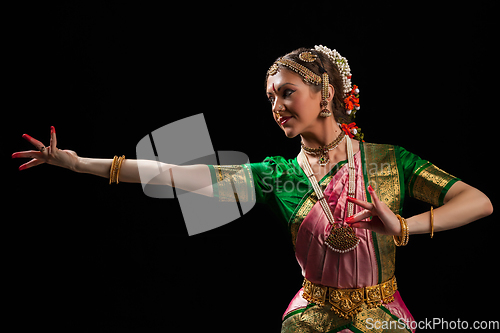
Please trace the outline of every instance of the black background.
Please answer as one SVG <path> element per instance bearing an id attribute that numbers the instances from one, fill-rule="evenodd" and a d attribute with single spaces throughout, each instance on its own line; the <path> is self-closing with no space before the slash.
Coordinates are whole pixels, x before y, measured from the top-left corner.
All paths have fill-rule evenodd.
<path id="1" fill-rule="evenodd" d="M 485 192 L 495 205 L 496 155 L 496 61 L 493 7 L 477 3 L 435 8 L 400 2 L 398 6 L 374 2 L 363 4 L 258 2 L 217 4 L 213 2 L 161 5 L 117 2 L 66 2 L 60 5 L 21 4 L 8 10 L 3 51 L 8 55 L 4 112 L 8 146 L 2 150 L 7 184 L 4 212 L 4 254 L 8 316 L 20 330 L 33 327 L 72 332 L 161 332 L 215 330 L 219 332 L 280 330 L 282 313 L 303 282 L 285 226 L 264 206 L 258 206 L 239 220 L 204 234 L 188 237 L 177 200 L 148 199 L 138 184 L 107 185 L 107 180 L 45 165 L 19 172 L 20 160 L 10 160 L 11 152 L 32 149 L 20 136 L 25 132 L 48 145 L 50 126 L 56 126 L 59 148 L 75 150 L 80 156 L 106 158 L 123 154 L 134 159 L 136 143 L 155 128 L 203 111 L 215 150 L 244 151 L 253 163 L 278 154 L 292 159 L 299 151 L 299 138 L 288 140 L 274 124 L 264 89 L 265 72 L 276 58 L 298 47 L 320 44 L 336 49 L 349 60 L 355 84 L 360 87 L 361 110 L 356 121 L 366 134 L 366 142 L 399 144 Z M 426 235 L 411 236 L 408 247 L 398 249 L 397 275 L 400 293 L 416 320 L 438 318 L 467 321 L 500 319 L 493 308 L 500 295 L 496 286 L 497 233 L 496 214 L 470 225 L 430 237 Z M 429 205 L 407 199 L 405 217 L 429 210 Z"/>

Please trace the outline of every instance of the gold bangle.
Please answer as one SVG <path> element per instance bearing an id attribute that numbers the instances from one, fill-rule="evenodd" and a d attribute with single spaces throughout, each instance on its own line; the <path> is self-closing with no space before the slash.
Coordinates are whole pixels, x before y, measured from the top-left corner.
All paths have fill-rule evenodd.
<path id="1" fill-rule="evenodd" d="M 394 236 L 393 234 L 393 239 L 396 246 L 404 246 L 408 244 L 409 238 L 409 230 L 408 225 L 405 219 L 399 215 L 395 216 L 399 219 L 401 226 L 401 236 Z"/>
<path id="2" fill-rule="evenodd" d="M 118 163 L 118 166 L 116 176 L 116 184 L 120 183 L 119 182 L 119 176 L 123 161 L 125 160 L 125 155 L 122 155 L 119 159 L 117 165 Z"/>
<path id="3" fill-rule="evenodd" d="M 431 206 L 430 215 L 431 231 L 430 237 L 433 238 L 434 232 L 434 217 L 433 206 Z"/>
<path id="4" fill-rule="evenodd" d="M 118 156 L 115 155 L 112 162 L 110 170 L 109 184 L 112 184 L 113 182 L 115 169 L 116 163 L 118 160 Z"/>
<path id="5" fill-rule="evenodd" d="M 120 169 L 124 159 L 125 159 L 125 155 L 124 155 L 120 157 L 114 156 L 112 164 L 110 170 L 110 180 L 109 184 L 113 184 L 114 183 L 118 184 L 119 182 L 118 180 Z"/>

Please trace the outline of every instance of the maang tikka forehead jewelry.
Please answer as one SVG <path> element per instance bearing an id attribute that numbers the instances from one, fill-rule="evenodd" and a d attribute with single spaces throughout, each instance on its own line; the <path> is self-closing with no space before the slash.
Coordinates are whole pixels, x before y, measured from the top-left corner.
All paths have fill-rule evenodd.
<path id="1" fill-rule="evenodd" d="M 310 52 L 308 51 L 306 51 L 299 54 L 299 59 L 305 62 L 313 62 L 317 59 L 317 55 Z"/>

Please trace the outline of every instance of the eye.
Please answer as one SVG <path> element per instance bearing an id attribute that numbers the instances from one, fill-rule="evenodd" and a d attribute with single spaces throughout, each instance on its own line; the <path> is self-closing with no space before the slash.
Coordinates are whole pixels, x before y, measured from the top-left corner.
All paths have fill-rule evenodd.
<path id="1" fill-rule="evenodd" d="M 288 97 L 296 91 L 291 89 L 287 89 L 283 92 L 283 96 L 284 98 Z"/>
<path id="2" fill-rule="evenodd" d="M 275 100 L 275 97 L 271 96 L 268 96 L 268 99 L 271 104 L 273 104 Z"/>

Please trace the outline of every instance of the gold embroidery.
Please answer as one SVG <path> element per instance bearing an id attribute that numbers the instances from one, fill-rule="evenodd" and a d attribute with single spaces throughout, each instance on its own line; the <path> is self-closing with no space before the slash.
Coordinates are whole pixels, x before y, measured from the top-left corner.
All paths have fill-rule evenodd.
<path id="1" fill-rule="evenodd" d="M 365 166 L 368 184 L 366 186 L 370 185 L 375 189 L 378 196 L 395 214 L 400 214 L 401 204 L 401 195 L 399 174 L 394 146 L 389 145 L 364 143 Z M 392 236 L 373 233 L 374 242 L 378 252 L 378 261 L 379 269 L 378 276 L 378 281 L 385 281 L 394 275 L 395 269 L 395 255 L 396 249 Z"/>
<path id="2" fill-rule="evenodd" d="M 255 193 L 252 175 L 249 165 L 243 164 L 245 165 L 226 165 L 222 166 L 218 165 L 213 166 L 216 171 L 218 193 L 219 201 L 224 202 L 233 202 L 237 201 L 244 202 L 248 202 L 249 199 L 255 201 Z"/>
<path id="3" fill-rule="evenodd" d="M 400 197 L 400 186 L 399 175 L 395 153 L 394 146 L 389 145 L 364 143 L 366 166 L 366 170 L 368 178 L 368 182 L 367 186 L 370 185 L 375 189 L 380 200 L 381 200 L 396 214 L 400 213 L 400 206 L 401 202 Z"/>
<path id="4" fill-rule="evenodd" d="M 386 309 L 382 307 L 370 308 L 365 304 L 360 305 L 360 311 L 353 319 L 345 319 L 340 317 L 328 307 L 316 305 L 307 307 L 302 311 L 289 317 L 284 320 L 281 331 L 283 333 L 303 333 L 336 332 L 340 330 L 345 329 L 356 332 L 403 332 L 410 333 L 411 331 L 406 327 L 404 322 L 400 321 Z"/>
<path id="5" fill-rule="evenodd" d="M 410 196 L 435 206 L 439 206 L 443 203 L 440 202 L 440 197 L 443 190 L 449 182 L 455 178 L 451 175 L 438 168 L 429 162 L 418 168 L 412 177 L 409 183 L 410 185 Z"/>
<path id="6" fill-rule="evenodd" d="M 345 325 L 349 324 L 351 320 L 342 318 L 335 314 L 331 309 L 331 307 L 320 306 L 316 305 L 309 305 L 302 311 L 287 318 L 283 323 L 281 331 L 283 333 L 296 333 L 329 332 Z"/>
<path id="7" fill-rule="evenodd" d="M 362 310 L 354 319 L 351 326 L 362 332 L 368 332 L 372 333 L 377 332 L 405 332 L 407 333 L 412 332 L 406 327 L 405 323 L 396 319 L 386 310 L 385 311 L 380 307 L 370 308 L 363 304 Z"/>

